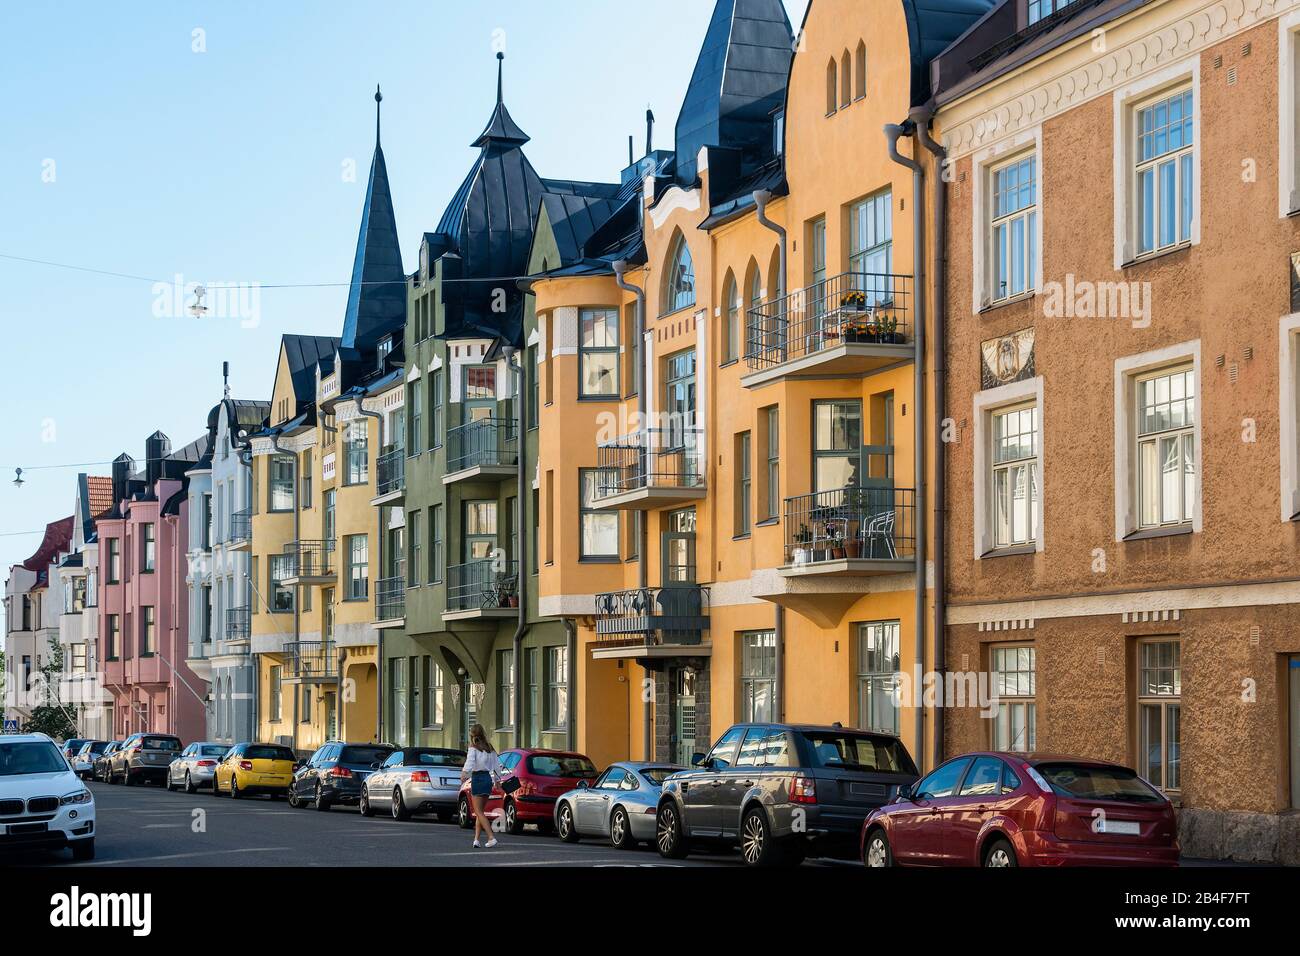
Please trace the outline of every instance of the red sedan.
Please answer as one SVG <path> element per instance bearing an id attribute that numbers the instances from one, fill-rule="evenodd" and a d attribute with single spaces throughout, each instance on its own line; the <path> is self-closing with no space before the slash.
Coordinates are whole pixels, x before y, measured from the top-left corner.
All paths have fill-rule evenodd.
<path id="1" fill-rule="evenodd" d="M 1174 812 L 1169 799 L 1128 768 L 1101 761 L 1055 756 L 989 752 L 969 754 L 947 761 L 914 785 L 901 790 L 895 801 L 872 812 L 864 823 L 861 841 L 862 860 L 870 867 L 897 866 L 1177 866 L 1180 851 Z"/>
<path id="2" fill-rule="evenodd" d="M 544 834 L 553 828 L 553 811 L 557 797 L 577 787 L 579 781 L 592 782 L 599 774 L 596 767 L 585 755 L 570 752 L 536 749 L 511 749 L 499 753 L 504 779 L 517 778 L 521 785 L 508 796 L 497 783 L 486 801 L 485 812 L 491 818 L 502 816 L 506 833 L 519 834 L 527 823 L 536 824 Z M 457 820 L 462 829 L 470 829 L 473 825 L 473 809 L 468 781 L 462 785 L 458 801 Z"/>

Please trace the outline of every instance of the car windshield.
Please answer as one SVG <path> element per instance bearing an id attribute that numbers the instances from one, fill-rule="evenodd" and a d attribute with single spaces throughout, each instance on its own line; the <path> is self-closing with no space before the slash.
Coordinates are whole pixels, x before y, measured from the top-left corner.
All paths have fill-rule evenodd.
<path id="1" fill-rule="evenodd" d="M 143 737 L 139 743 L 139 749 L 147 751 L 177 751 L 182 750 L 180 740 L 174 737 Z"/>
<path id="2" fill-rule="evenodd" d="M 382 763 L 392 752 L 392 748 L 359 746 L 350 746 L 343 749 L 338 759 L 339 763 L 367 766 L 378 763 Z"/>
<path id="3" fill-rule="evenodd" d="M 74 751 L 80 750 L 80 749 L 87 741 L 84 739 L 72 739 L 65 741 L 64 748 Z"/>
<path id="4" fill-rule="evenodd" d="M 108 744 L 105 742 L 92 742 L 82 747 L 82 754 L 96 754 L 101 753 L 107 748 Z"/>
<path id="5" fill-rule="evenodd" d="M 229 748 L 223 745 L 204 745 L 199 748 L 198 755 L 202 757 L 221 757 L 228 752 Z M 274 758 L 278 760 L 284 758 Z"/>
<path id="6" fill-rule="evenodd" d="M 466 754 L 453 751 L 419 751 L 407 755 L 405 759 L 406 765 L 411 765 L 460 768 L 464 763 Z"/>
<path id="7" fill-rule="evenodd" d="M 265 760 L 294 761 L 294 755 L 290 748 L 270 745 L 248 746 L 244 753 L 244 758 L 251 760 Z"/>
<path id="8" fill-rule="evenodd" d="M 679 772 L 679 768 L 665 767 L 653 767 L 649 768 L 643 768 L 639 771 L 642 776 L 651 782 L 654 786 L 661 786 L 666 778 L 674 773 Z"/>
<path id="9" fill-rule="evenodd" d="M 51 743 L 39 741 L 37 742 L 10 743 L 0 744 L 0 776 L 9 776 L 68 771 L 67 765 L 58 749 Z"/>
<path id="10" fill-rule="evenodd" d="M 917 771 L 906 749 L 898 739 L 888 736 L 842 732 L 806 732 L 802 735 L 809 743 L 812 754 L 812 765 L 817 767 L 909 775 L 914 775 Z"/>
<path id="11" fill-rule="evenodd" d="M 1057 763 L 1036 765 L 1034 769 L 1046 779 L 1057 794 L 1068 797 L 1089 800 L 1152 803 L 1162 802 L 1163 797 L 1131 770 L 1120 767 L 1079 764 Z"/>
<path id="12" fill-rule="evenodd" d="M 591 779 L 599 775 L 593 763 L 587 757 L 575 755 L 533 755 L 528 758 L 528 771 L 536 776 Z"/>

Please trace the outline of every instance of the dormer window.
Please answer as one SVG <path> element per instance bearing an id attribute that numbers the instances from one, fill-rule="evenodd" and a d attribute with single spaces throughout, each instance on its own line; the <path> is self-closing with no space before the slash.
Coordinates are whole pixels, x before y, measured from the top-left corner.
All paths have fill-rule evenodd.
<path id="1" fill-rule="evenodd" d="M 384 370 L 387 357 L 392 352 L 394 345 L 394 341 L 392 336 L 388 336 L 381 340 L 377 347 L 377 366 L 380 371 Z"/>
<path id="2" fill-rule="evenodd" d="M 1068 6 L 1077 0 L 1028 0 L 1027 15 L 1027 27 Z"/>
<path id="3" fill-rule="evenodd" d="M 783 150 L 785 130 L 785 119 L 783 110 L 779 110 L 774 114 L 773 127 L 773 151 L 775 155 L 779 156 L 783 154 Z"/>

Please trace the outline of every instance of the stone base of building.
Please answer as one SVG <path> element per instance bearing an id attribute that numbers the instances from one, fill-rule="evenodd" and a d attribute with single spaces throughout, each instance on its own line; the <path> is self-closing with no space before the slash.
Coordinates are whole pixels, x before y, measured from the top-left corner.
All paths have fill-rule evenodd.
<path id="1" fill-rule="evenodd" d="M 1300 866 L 1300 811 L 1275 814 L 1186 808 L 1178 811 L 1179 837 L 1184 856 L 1191 858 L 1249 863 Z"/>

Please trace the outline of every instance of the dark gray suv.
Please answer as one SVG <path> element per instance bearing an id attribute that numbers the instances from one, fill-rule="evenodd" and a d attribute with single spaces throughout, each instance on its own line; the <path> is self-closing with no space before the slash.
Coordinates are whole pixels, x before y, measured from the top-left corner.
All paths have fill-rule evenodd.
<path id="1" fill-rule="evenodd" d="M 706 843 L 739 846 L 746 865 L 798 864 L 806 855 L 854 857 L 862 823 L 872 810 L 891 801 L 901 787 L 915 782 L 918 770 L 900 739 L 892 735 L 834 726 L 738 724 L 726 731 L 707 755 L 695 754 L 694 769 L 674 774 L 666 779 L 657 810 L 656 845 L 662 857 L 683 858 L 692 846 Z"/>

